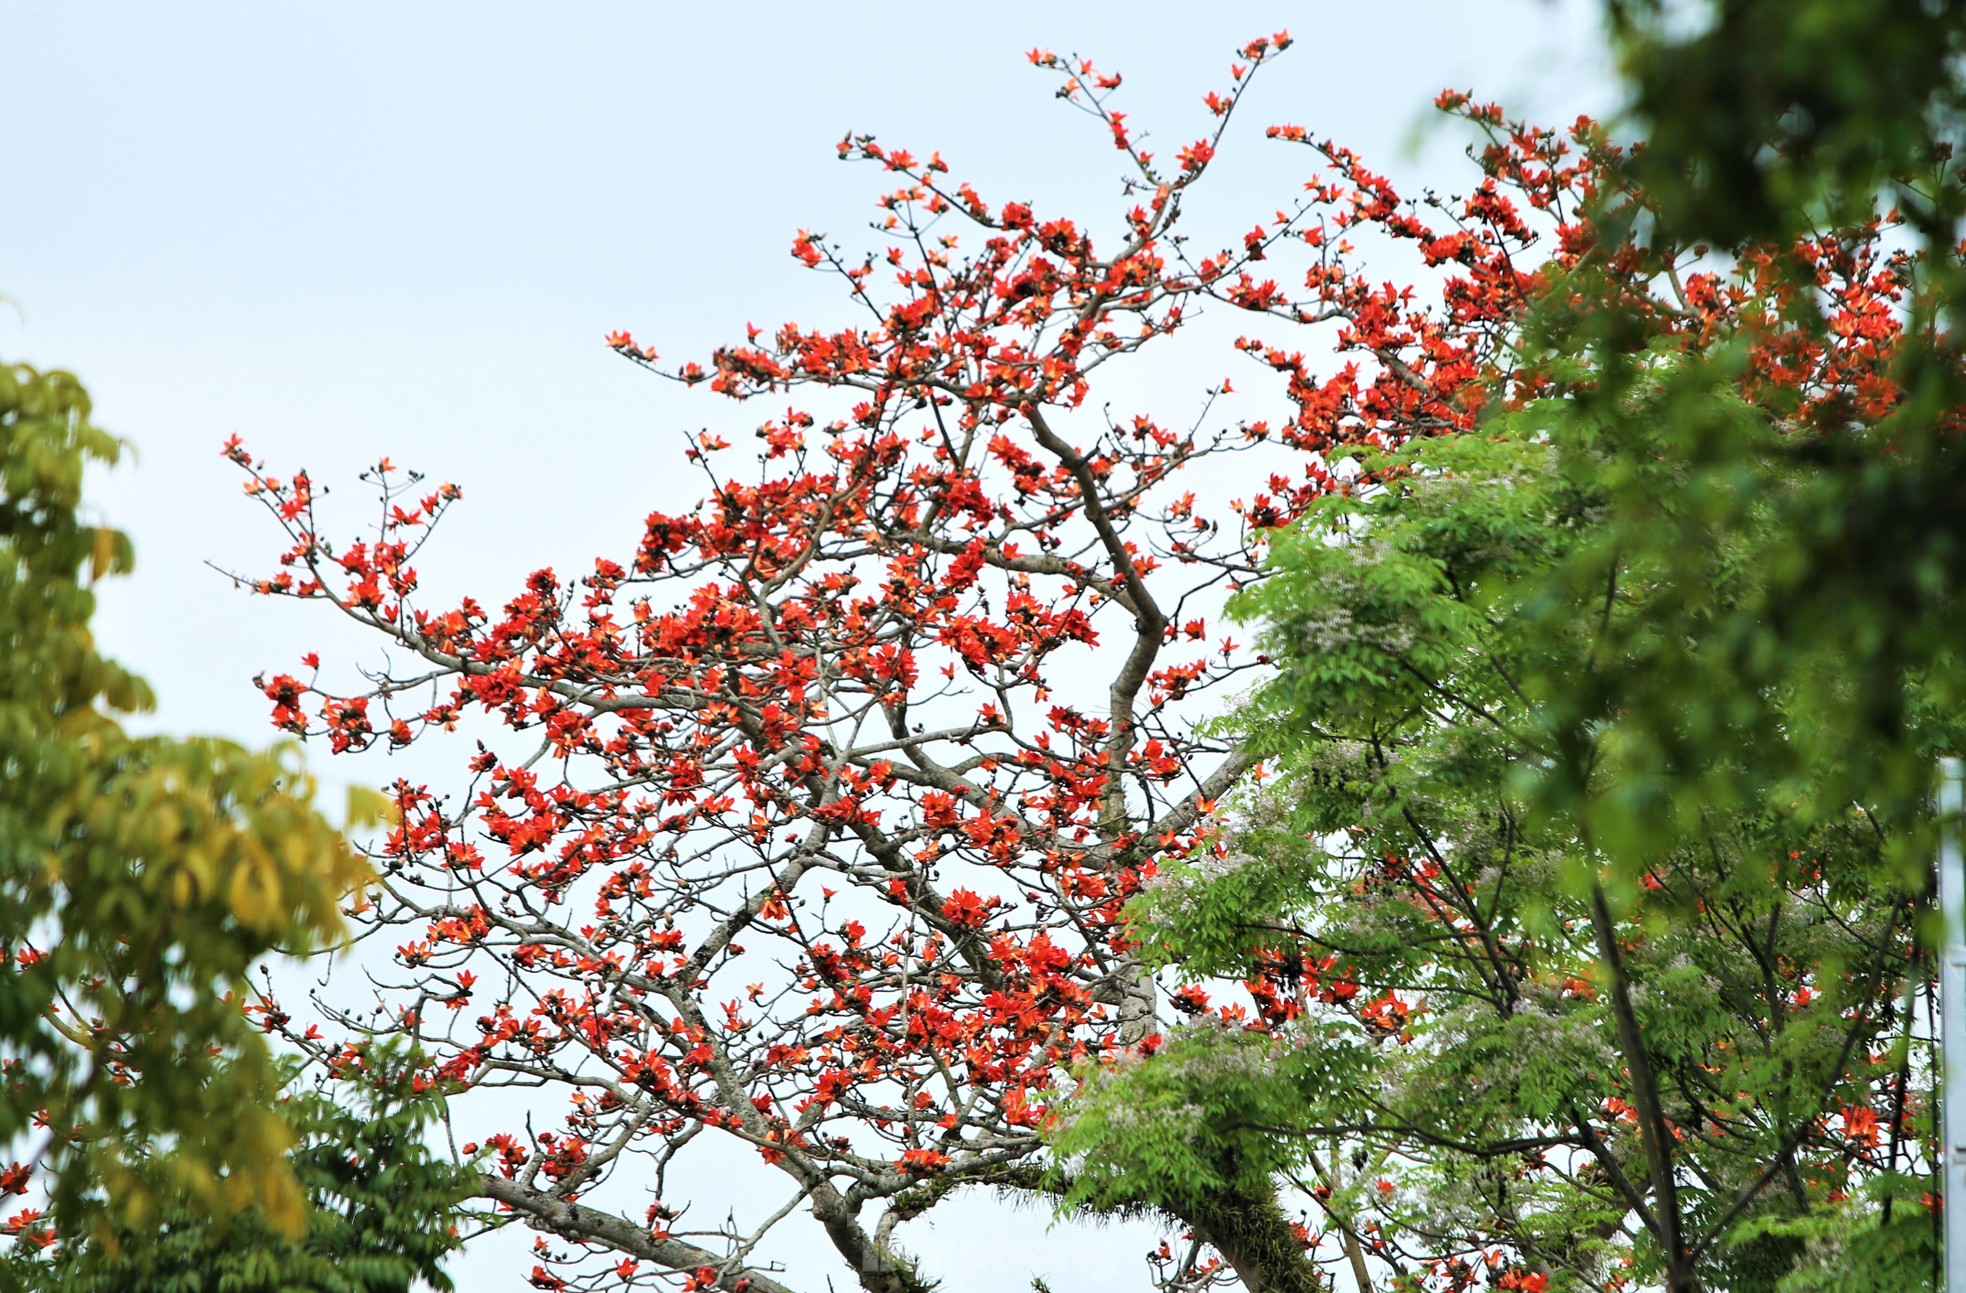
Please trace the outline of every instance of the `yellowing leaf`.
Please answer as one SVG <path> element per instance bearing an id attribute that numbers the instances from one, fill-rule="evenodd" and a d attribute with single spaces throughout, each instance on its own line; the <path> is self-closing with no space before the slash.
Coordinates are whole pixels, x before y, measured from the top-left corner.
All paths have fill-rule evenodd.
<path id="1" fill-rule="evenodd" d="M 263 930 L 275 927 L 284 913 L 281 903 L 282 892 L 276 868 L 270 856 L 257 842 L 248 840 L 227 884 L 227 902 L 236 918 L 250 929 Z"/>
<path id="2" fill-rule="evenodd" d="M 96 527 L 92 533 L 92 548 L 90 562 L 90 578 L 92 582 L 99 580 L 115 566 L 120 535 L 109 527 Z"/>
<path id="3" fill-rule="evenodd" d="M 369 787 L 351 785 L 347 792 L 346 820 L 349 828 L 386 824 L 394 821 L 396 805 L 390 797 Z"/>

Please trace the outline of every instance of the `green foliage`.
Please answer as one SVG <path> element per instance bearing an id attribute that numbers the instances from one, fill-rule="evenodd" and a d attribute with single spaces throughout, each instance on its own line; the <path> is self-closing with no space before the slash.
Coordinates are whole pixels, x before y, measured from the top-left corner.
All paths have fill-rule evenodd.
<path id="1" fill-rule="evenodd" d="M 1929 716 L 1962 711 L 1966 678 L 1958 666 L 1966 544 L 1958 501 L 1966 484 L 1958 411 L 1966 400 L 1966 371 L 1952 327 L 1966 296 L 1956 223 L 1966 208 L 1966 175 L 1953 155 L 1966 123 L 1966 11 L 1950 0 L 1717 0 L 1668 12 L 1657 0 L 1608 0 L 1615 37 L 1634 91 L 1634 114 L 1649 143 L 1630 165 L 1658 252 L 1761 242 L 1761 272 L 1784 327 L 1827 343 L 1855 340 L 1846 262 L 1807 254 L 1826 230 L 1862 226 L 1894 211 L 1897 257 L 1879 270 L 1909 285 L 1891 311 L 1903 332 L 1878 338 L 1878 374 L 1892 390 L 1886 408 L 1847 398 L 1816 401 L 1806 381 L 1744 420 L 1736 393 L 1770 358 L 1752 326 L 1684 360 L 1658 389 L 1640 356 L 1651 327 L 1595 266 L 1579 277 L 1575 307 L 1546 310 L 1533 341 L 1549 352 L 1589 360 L 1568 413 L 1597 429 L 1622 471 L 1603 543 L 1608 548 L 1650 547 L 1672 595 L 1665 636 L 1699 610 L 1714 548 L 1729 547 L 1762 574 L 1756 593 L 1700 625 L 1699 651 L 1662 659 L 1663 668 L 1568 697 L 1577 710 L 1618 725 L 1621 745 L 1654 765 L 1654 796 L 1752 798 L 1786 775 L 1761 697 L 1771 687 L 1810 693 L 1811 732 L 1786 747 L 1818 772 L 1811 781 L 1826 802 L 1862 801 L 1901 822 L 1915 818 L 1929 790 L 1934 747 L 1958 748 Z M 1731 709 L 1730 722 L 1680 736 L 1680 716 Z M 1712 776 L 1693 763 L 1716 747 L 1727 756 Z"/>
<path id="2" fill-rule="evenodd" d="M 1433 1272 L 1459 1288 L 1476 1277 L 1448 1255 L 1495 1245 L 1562 1290 L 1630 1278 L 1679 1290 L 1929 1288 L 1933 1260 L 1931 1062 L 1911 1025 L 1929 974 L 1913 936 L 1929 926 L 1932 760 L 1963 747 L 1966 550 L 1966 367 L 1952 332 L 1966 299 L 1957 235 L 1966 177 L 1952 157 L 1966 106 L 1966 18 L 1957 5 L 1828 0 L 1607 1 L 1646 142 L 1567 230 L 1561 272 L 1546 272 L 1480 431 L 1359 456 L 1361 488 L 1325 502 L 1274 546 L 1271 577 L 1237 602 L 1282 668 L 1236 723 L 1279 774 L 1271 789 L 1231 808 L 1215 851 L 1176 868 L 1134 907 L 1148 952 L 1187 975 L 1245 977 L 1256 987 L 1267 1064 L 1237 1093 L 1148 1077 L 1156 1058 L 1086 1086 L 1059 1142 L 1093 1170 L 1164 1191 L 1166 1164 L 1209 1165 L 1219 1146 L 1268 1131 L 1270 1146 L 1237 1145 L 1239 1158 L 1318 1177 L 1327 1223 L 1356 1241 L 1365 1227 L 1395 1284 L 1399 1251 L 1436 1254 Z M 1167 1113 L 1220 1098 L 1258 1112 L 1228 1129 Z M 1335 1048 L 1351 1074 L 1345 1081 L 1294 1081 Z M 1342 1146 L 1359 1155 L 1351 1181 L 1335 1172 Z M 1368 1163 L 1387 1187 L 1356 1189 Z"/>
<path id="3" fill-rule="evenodd" d="M 1801 1218 L 1769 1219 L 1744 1229 L 1743 1239 L 1749 1244 L 1784 1243 L 1796 1255 L 1773 1288 L 1779 1293 L 1915 1293 L 1937 1287 L 1940 1253 L 1938 1220 L 1923 1192 L 1927 1182 L 1893 1174 L 1882 1174 L 1861 1197 Z"/>
<path id="4" fill-rule="evenodd" d="M 107 1200 L 136 1224 L 159 1187 L 217 1213 L 257 1200 L 275 1227 L 300 1223 L 300 1193 L 282 1160 L 289 1132 L 271 1105 L 281 1083 L 259 1033 L 241 1013 L 246 971 L 271 952 L 330 945 L 343 934 L 337 903 L 367 872 L 340 834 L 310 806 L 312 787 L 291 749 L 257 754 L 220 740 L 129 736 L 112 715 L 148 708 L 151 694 L 141 681 L 97 652 L 89 628 L 96 580 L 131 568 L 131 545 L 119 532 L 87 524 L 79 513 L 85 464 L 115 461 L 119 443 L 91 423 L 87 393 L 66 373 L 0 366 L 0 1086 L 0 1144 L 21 1146 L 52 1173 L 52 1210 L 64 1233 L 83 1233 L 94 1201 Z"/>
<path id="5" fill-rule="evenodd" d="M 1966 98 L 1957 68 L 1966 47 L 1966 6 L 1950 0 L 1713 0 L 1695 7 L 1655 0 L 1606 0 L 1614 34 L 1649 146 L 1637 172 L 1659 209 L 1685 234 L 1729 245 L 1753 238 L 1798 236 L 1822 218 L 1838 224 L 1867 218 L 1873 193 L 1885 191 L 1934 231 L 1960 213 L 1958 184 L 1936 173 L 1935 144 L 1957 142 Z"/>
<path id="6" fill-rule="evenodd" d="M 1176 1031 L 1156 1054 L 1085 1072 L 1071 1117 L 1053 1131 L 1054 1148 L 1072 1167 L 1065 1176 L 1067 1205 L 1109 1209 L 1144 1203 L 1181 1212 L 1218 1193 L 1268 1195 L 1274 1174 L 1298 1165 L 1301 1153 L 1277 1131 L 1299 1126 L 1311 1092 L 1358 1079 L 1365 1072 L 1354 1050 L 1334 1035 L 1324 1046 L 1290 1046 L 1260 1034 L 1205 1024 Z"/>
<path id="7" fill-rule="evenodd" d="M 1654 351 L 1614 348 L 1612 334 L 1641 328 L 1630 316 L 1592 317 L 1550 310 L 1532 339 L 1556 354 L 1588 352 L 1601 358 L 1522 415 L 1598 484 L 1591 527 L 1523 608 L 1548 632 L 1634 581 L 1647 590 L 1639 602 L 1612 596 L 1589 668 L 1569 668 L 1560 655 L 1518 678 L 1536 705 L 1554 766 L 1538 783 L 1543 807 L 1575 816 L 1598 847 L 1639 859 L 1694 828 L 1702 814 L 1771 802 L 1825 820 L 1860 801 L 1895 829 L 1904 883 L 1913 884 L 1930 849 L 1921 831 L 1934 754 L 1955 740 L 1947 718 L 1962 698 L 1953 650 L 1963 623 L 1957 592 L 1966 564 L 1953 504 L 1966 470 L 1955 436 L 1936 434 L 1935 410 L 1962 390 L 1956 369 L 1943 376 L 1903 347 L 1899 359 L 1932 379 L 1883 415 L 1861 419 L 1836 398 L 1808 404 L 1800 419 L 1782 406 L 1807 396 L 1763 388 L 1753 408 L 1739 394 L 1752 366 L 1767 362 L 1763 336 L 1746 333 L 1667 361 Z M 1827 335 L 1830 321 L 1804 318 L 1790 336 Z"/>
<path id="8" fill-rule="evenodd" d="M 1327 500 L 1274 547 L 1271 577 L 1238 601 L 1282 667 L 1238 725 L 1277 770 L 1276 783 L 1230 812 L 1218 849 L 1174 868 L 1134 908 L 1149 955 L 1191 977 L 1222 975 L 1302 988 L 1303 1012 L 1270 1016 L 1260 1037 L 1203 1028 L 1086 1085 L 1058 1139 L 1087 1197 L 1159 1199 L 1225 1171 L 1308 1171 L 1324 1182 L 1327 1219 L 1429 1252 L 1506 1245 L 1565 1288 L 1599 1287 L 1630 1260 L 1641 1278 L 1664 1270 L 1659 1233 L 1625 1234 L 1627 1214 L 1673 1230 L 1715 1287 L 1771 1287 L 1808 1246 L 1771 1222 L 1819 1217 L 1835 1192 L 1873 1175 L 1875 1142 L 1850 1144 L 1833 1129 L 1839 1109 L 1883 1109 L 1906 1073 L 1904 994 L 1913 906 L 1924 885 L 1898 841 L 1924 828 L 1835 798 L 1846 783 L 1825 750 L 1813 707 L 1855 685 L 1808 660 L 1742 704 L 1718 691 L 1676 708 L 1664 747 L 1627 740 L 1618 719 L 1700 674 L 1711 633 L 1766 597 L 1765 537 L 1753 518 L 1705 537 L 1698 586 L 1678 582 L 1686 531 L 1714 513 L 1665 487 L 1675 470 L 1657 442 L 1636 465 L 1564 400 L 1493 419 L 1485 434 L 1425 441 L 1363 461 L 1371 487 Z M 1623 507 L 1644 496 L 1656 535 L 1614 546 Z M 1333 1172 L 1346 1146 L 1386 1175 L 1384 1189 Z M 1670 401 L 1677 368 L 1657 358 L 1646 400 Z M 1654 1107 L 1668 1164 L 1650 1161 Z M 1751 430 L 1755 416 L 1736 400 L 1725 416 Z"/>
<path id="9" fill-rule="evenodd" d="M 376 1054 L 352 1108 L 326 1091 L 302 1089 L 281 1103 L 281 1113 L 298 1140 L 287 1161 L 307 1201 L 306 1229 L 294 1239 L 259 1205 L 218 1219 L 165 1178 L 151 1181 L 152 1212 L 141 1225 L 123 1224 L 87 1242 L 64 1246 L 48 1255 L 23 1250 L 14 1254 L 12 1274 L 28 1293 L 119 1293 L 134 1288 L 160 1293 L 400 1293 L 418 1279 L 445 1293 L 454 1286 L 439 1265 L 460 1243 L 454 1222 L 457 1205 L 470 1193 L 467 1175 L 433 1154 L 424 1142 L 425 1131 L 442 1113 L 437 1095 L 414 1090 L 414 1067 L 386 1054 Z"/>

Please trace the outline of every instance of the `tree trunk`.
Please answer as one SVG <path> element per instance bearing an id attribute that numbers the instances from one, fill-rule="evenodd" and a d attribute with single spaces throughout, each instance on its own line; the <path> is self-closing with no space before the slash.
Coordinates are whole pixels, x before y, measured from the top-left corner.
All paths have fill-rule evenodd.
<path id="1" fill-rule="evenodd" d="M 1273 1190 L 1266 1187 L 1260 1193 L 1230 1188 L 1211 1192 L 1182 1210 L 1182 1219 L 1195 1228 L 1198 1236 L 1214 1247 L 1237 1273 L 1248 1293 L 1322 1293 L 1324 1286 L 1300 1239 L 1281 1211 Z"/>

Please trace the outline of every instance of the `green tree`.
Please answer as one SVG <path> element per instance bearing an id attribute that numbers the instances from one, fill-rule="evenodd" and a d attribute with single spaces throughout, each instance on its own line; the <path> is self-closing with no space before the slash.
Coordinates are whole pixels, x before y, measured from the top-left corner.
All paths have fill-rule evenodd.
<path id="1" fill-rule="evenodd" d="M 1238 601 L 1282 669 L 1234 726 L 1282 775 L 1228 815 L 1218 849 L 1178 869 L 1135 910 L 1150 948 L 1184 974 L 1248 977 L 1256 1015 L 1180 1030 L 1159 1053 L 1092 1077 L 1057 1139 L 1087 1201 L 1157 1201 L 1208 1179 L 1297 1174 L 1361 1283 L 1423 1279 L 1431 1287 L 1612 1288 L 1632 1278 L 1674 1290 L 1916 1286 L 1930 1275 L 1930 1065 L 1912 1025 L 1930 997 L 1915 938 L 1928 908 L 1931 756 L 1958 744 L 1955 638 L 1958 359 L 1941 333 L 1953 258 L 1903 216 L 1793 226 L 1771 240 L 1701 244 L 1632 177 L 1672 161 L 1653 146 L 1633 165 L 1584 127 L 1589 204 L 1572 216 L 1548 198 L 1565 152 L 1479 108 L 1496 133 L 1483 165 L 1557 217 L 1561 251 L 1535 273 L 1478 431 L 1355 453 L 1356 487 L 1319 504 L 1274 546 L 1270 578 Z"/>
<path id="2" fill-rule="evenodd" d="M 278 1108 L 297 1141 L 287 1160 L 307 1203 L 306 1228 L 296 1237 L 258 1204 L 218 1219 L 166 1177 L 148 1181 L 156 1203 L 141 1225 L 123 1223 L 88 1241 L 41 1250 L 20 1244 L 0 1268 L 31 1293 L 119 1293 L 134 1289 L 167 1293 L 401 1293 L 419 1279 L 442 1293 L 454 1288 L 439 1263 L 460 1244 L 455 1207 L 468 1191 L 465 1175 L 425 1144 L 426 1130 L 442 1114 L 440 1095 L 416 1079 L 416 1066 L 384 1050 L 361 1056 L 362 1080 L 347 1103 L 339 1090 L 296 1086 Z"/>
<path id="3" fill-rule="evenodd" d="M 1721 0 L 1668 14 L 1656 0 L 1609 0 L 1607 10 L 1633 93 L 1633 120 L 1648 142 L 1626 169 L 1644 201 L 1627 209 L 1653 247 L 1687 251 L 1756 244 L 1770 301 L 1798 359 L 1874 345 L 1873 388 L 1795 380 L 1788 398 L 1744 419 L 1738 395 L 1774 357 L 1763 342 L 1770 329 L 1742 328 L 1681 359 L 1664 382 L 1645 352 L 1648 325 L 1597 264 L 1587 265 L 1574 294 L 1538 319 L 1535 341 L 1552 352 L 1589 358 L 1590 380 L 1576 384 L 1570 414 L 1596 430 L 1617 468 L 1605 544 L 1654 551 L 1672 605 L 1699 609 L 1715 548 L 1748 546 L 1766 574 L 1751 594 L 1699 626 L 1698 649 L 1659 653 L 1629 675 L 1575 676 L 1551 694 L 1581 721 L 1610 726 L 1632 762 L 1650 765 L 1635 791 L 1643 818 L 1671 821 L 1675 805 L 1746 801 L 1781 781 L 1791 754 L 1819 771 L 1812 781 L 1826 802 L 1861 801 L 1898 817 L 1916 816 L 1930 791 L 1933 745 L 1917 714 L 1960 711 L 1966 679 L 1958 667 L 1966 541 L 1958 500 L 1966 486 L 1959 413 L 1966 395 L 1956 324 L 1966 293 L 1959 243 L 1966 179 L 1955 153 L 1966 119 L 1966 10 L 1948 0 L 1919 4 L 1866 0 Z M 1847 259 L 1816 256 L 1824 231 L 1882 227 L 1896 256 L 1873 258 L 1868 269 L 1901 285 L 1882 294 L 1847 273 Z M 1818 689 L 1810 747 L 1778 739 L 1771 697 L 1797 687 Z M 1652 453 L 1672 459 L 1670 476 L 1643 468 Z M 1867 297 L 1863 321 L 1850 308 L 1852 295 Z"/>
<path id="4" fill-rule="evenodd" d="M 255 1202 L 275 1230 L 296 1231 L 304 1217 L 302 1192 L 284 1158 L 291 1132 L 273 1105 L 283 1077 L 243 1007 L 247 970 L 272 952 L 329 946 L 343 936 L 338 901 L 367 874 L 366 866 L 311 804 L 312 784 L 290 749 L 256 753 L 217 739 L 131 736 L 114 717 L 150 707 L 146 684 L 98 652 L 89 628 L 97 580 L 131 568 L 131 545 L 121 533 L 85 522 L 79 510 L 85 464 L 115 461 L 121 445 L 91 422 L 88 395 L 70 374 L 0 366 L 0 1088 L 0 1143 L 26 1159 L 1 1168 L 0 1189 L 16 1195 L 47 1189 L 51 1230 L 38 1208 L 16 1213 L 5 1226 L 20 1243 L 89 1233 L 109 1216 L 136 1234 L 154 1221 L 160 1196 L 218 1215 Z"/>
<path id="5" fill-rule="evenodd" d="M 1694 5 L 1668 5 L 1662 0 L 1604 0 L 1609 28 L 1631 96 L 1631 113 L 1650 147 L 1634 171 L 1649 192 L 1653 209 L 1682 235 L 1705 237 L 1721 245 L 1801 235 L 1822 224 L 1866 220 L 1879 193 L 1904 211 L 1922 240 L 1935 247 L 1950 246 L 1964 196 L 1950 154 L 1966 121 L 1966 86 L 1958 62 L 1966 47 L 1966 5 L 1948 0 L 1710 0 Z"/>
<path id="6" fill-rule="evenodd" d="M 1245 601 L 1285 668 L 1243 723 L 1278 763 L 1276 783 L 1229 816 L 1222 851 L 1173 870 L 1138 911 L 1149 946 L 1188 976 L 1229 975 L 1258 984 L 1257 1029 L 1205 1024 L 1178 1032 L 1163 1053 L 1097 1077 L 1060 1148 L 1086 1157 L 1079 1188 L 1089 1200 L 1141 1191 L 1152 1202 L 1232 1171 L 1256 1179 L 1296 1172 L 1363 1280 L 1427 1275 L 1444 1288 L 1466 1287 L 1494 1252 L 1552 1289 L 1608 1288 L 1627 1275 L 1677 1288 L 1770 1289 L 1818 1235 L 1847 1237 L 1851 1216 L 1888 1217 L 1895 1249 L 1929 1262 L 1930 1213 L 1882 1201 L 1926 1188 L 1930 1067 L 1913 1044 L 1906 989 L 1923 983 L 1910 939 L 1924 878 L 1905 869 L 1899 844 L 1915 827 L 1799 794 L 1715 807 L 1664 836 L 1654 822 L 1629 826 L 1644 855 L 1595 847 L 1587 823 L 1617 819 L 1621 753 L 1604 732 L 1579 736 L 1537 699 L 1541 678 L 1609 667 L 1653 646 L 1660 586 L 1643 554 L 1621 553 L 1616 581 L 1574 579 L 1609 504 L 1603 453 L 1551 441 L 1538 408 L 1494 435 L 1423 442 L 1388 458 L 1382 487 L 1326 504 L 1277 546 L 1276 575 Z M 1711 596 L 1722 609 L 1753 592 L 1761 573 L 1742 553 L 1718 552 Z M 1583 763 L 1593 814 L 1560 814 L 1541 791 L 1569 758 Z M 1778 698 L 1777 715 L 1800 730 L 1811 711 Z"/>

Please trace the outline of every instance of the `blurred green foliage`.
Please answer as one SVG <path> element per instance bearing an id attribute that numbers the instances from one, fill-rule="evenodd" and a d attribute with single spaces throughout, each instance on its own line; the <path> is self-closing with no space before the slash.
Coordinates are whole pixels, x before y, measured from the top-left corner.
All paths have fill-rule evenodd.
<path id="1" fill-rule="evenodd" d="M 271 1227 L 296 1234 L 304 1219 L 302 1192 L 284 1158 L 292 1133 L 273 1105 L 284 1077 L 243 1009 L 247 970 L 271 953 L 329 947 L 344 935 L 338 903 L 368 872 L 339 832 L 311 806 L 312 784 L 290 748 L 260 754 L 217 739 L 131 736 L 116 718 L 151 706 L 146 684 L 98 652 L 90 630 L 97 581 L 131 569 L 131 548 L 126 536 L 83 519 L 80 489 L 88 462 L 115 462 L 121 446 L 91 421 L 89 396 L 70 374 L 0 365 L 0 1143 L 49 1174 L 50 1216 L 62 1236 L 85 1235 L 113 1222 L 140 1232 L 166 1197 L 215 1216 L 255 1204 Z M 25 1166 L 15 1165 L 8 1186 L 26 1191 Z M 12 1222 L 14 1233 L 41 1234 L 31 1219 Z M 220 632 L 219 626 L 177 626 L 171 632 Z"/>
<path id="2" fill-rule="evenodd" d="M 1930 244 L 1949 245 L 1962 207 L 1958 175 L 1946 164 L 1966 118 L 1966 85 L 1958 71 L 1966 46 L 1966 7 L 1957 0 L 1710 0 L 1689 4 L 1663 0 L 1605 0 L 1610 29 L 1646 150 L 1633 171 L 1675 236 L 1729 246 L 1750 240 L 1795 237 L 1814 227 L 1862 221 L 1879 195 L 1902 208 Z"/>
<path id="3" fill-rule="evenodd" d="M 360 1087 L 296 1088 L 277 1108 L 297 1141 L 287 1160 L 307 1206 L 305 1228 L 296 1236 L 257 1203 L 238 1213 L 215 1216 L 165 1174 L 143 1173 L 152 1203 L 141 1222 L 132 1218 L 86 1241 L 39 1251 L 20 1244 L 0 1266 L 27 1293 L 402 1293 L 418 1280 L 442 1293 L 455 1287 L 441 1269 L 441 1261 L 459 1245 L 456 1206 L 469 1191 L 463 1173 L 431 1151 L 424 1137 L 443 1109 L 434 1089 L 417 1090 L 416 1067 L 397 1053 L 377 1050 L 366 1055 Z"/>
<path id="4" fill-rule="evenodd" d="M 1572 387 L 1576 418 L 1601 428 L 1622 474 L 1605 546 L 1643 545 L 1670 561 L 1662 573 L 1679 604 L 1696 610 L 1715 545 L 1745 543 L 1766 577 L 1755 596 L 1701 627 L 1695 648 L 1640 661 L 1643 675 L 1582 679 L 1566 696 L 1579 719 L 1613 722 L 1636 757 L 1656 761 L 1657 777 L 1643 793 L 1661 798 L 1751 794 L 1779 775 L 1785 748 L 1767 743 L 1769 710 L 1754 701 L 1773 685 L 1816 687 L 1815 739 L 1801 752 L 1826 801 L 1861 801 L 1900 819 L 1917 814 L 1929 791 L 1937 739 L 1913 712 L 1958 714 L 1966 704 L 1957 646 L 1966 639 L 1960 592 L 1966 565 L 1966 449 L 1960 435 L 1966 376 L 1955 327 L 1966 298 L 1958 221 L 1966 210 L 1966 176 L 1955 153 L 1966 124 L 1966 9 L 1951 0 L 1727 0 L 1683 7 L 1650 0 L 1609 0 L 1612 30 L 1634 97 L 1634 124 L 1647 142 L 1628 167 L 1642 201 L 1630 208 L 1657 250 L 1763 246 L 1770 276 L 1785 275 L 1796 288 L 1782 299 L 1783 325 L 1827 339 L 1848 326 L 1844 301 L 1821 282 L 1824 267 L 1800 253 L 1824 231 L 1862 226 L 1882 217 L 1914 284 L 1896 311 L 1904 326 L 1884 373 L 1899 397 L 1882 417 L 1826 402 L 1799 427 L 1779 406 L 1744 417 L 1736 394 L 1754 344 L 1742 335 L 1683 359 L 1651 399 L 1631 398 L 1656 386 L 1642 324 L 1593 283 L 1580 284 L 1578 307 L 1547 310 L 1531 342 L 1588 363 L 1589 379 Z M 1684 716 L 1729 709 L 1735 717 L 1708 728 L 1685 728 Z"/>

